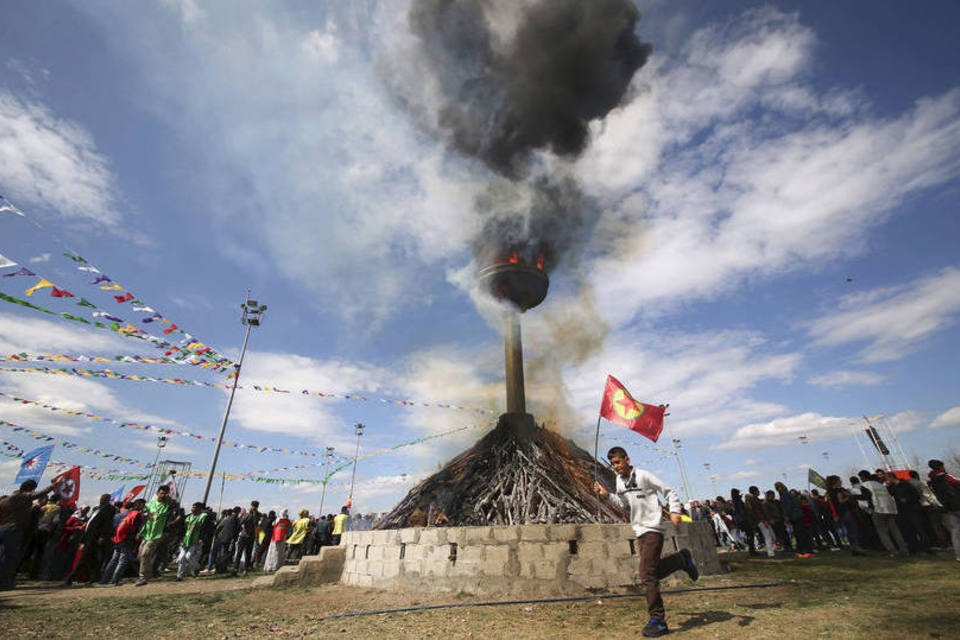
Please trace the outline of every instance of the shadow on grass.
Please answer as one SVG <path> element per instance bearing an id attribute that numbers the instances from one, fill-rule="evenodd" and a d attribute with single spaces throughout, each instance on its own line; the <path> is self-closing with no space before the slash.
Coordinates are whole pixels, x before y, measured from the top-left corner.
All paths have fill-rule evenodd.
<path id="1" fill-rule="evenodd" d="M 682 631 L 688 631 L 697 628 L 706 626 L 710 624 L 726 622 L 736 619 L 739 627 L 747 627 L 756 619 L 752 616 L 747 616 L 735 614 L 726 611 L 718 610 L 711 611 L 691 612 L 676 612 L 680 615 L 686 615 L 691 616 L 677 628 Z"/>

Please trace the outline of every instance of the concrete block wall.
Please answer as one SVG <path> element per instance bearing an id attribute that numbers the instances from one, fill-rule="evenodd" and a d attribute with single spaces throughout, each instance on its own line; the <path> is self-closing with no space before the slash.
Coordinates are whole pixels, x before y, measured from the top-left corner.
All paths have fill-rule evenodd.
<path id="1" fill-rule="evenodd" d="M 418 528 L 378 531 L 347 532 L 341 541 L 345 554 L 341 583 L 350 585 L 400 591 L 542 596 L 630 590 L 636 587 L 638 560 L 633 529 L 628 525 L 581 525 L 561 524 L 482 527 Z M 721 572 L 709 522 L 681 523 L 679 529 L 666 524 L 664 556 L 685 547 L 690 549 L 703 575 Z"/>

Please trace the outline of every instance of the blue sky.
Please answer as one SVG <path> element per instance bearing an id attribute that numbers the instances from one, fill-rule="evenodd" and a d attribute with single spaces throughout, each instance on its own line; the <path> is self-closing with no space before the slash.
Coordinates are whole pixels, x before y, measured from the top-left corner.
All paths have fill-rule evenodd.
<path id="1" fill-rule="evenodd" d="M 0 191 L 30 219 L 0 213 L 0 254 L 50 280 L 108 311 L 134 317 L 60 254 L 67 245 L 197 338 L 234 358 L 240 347 L 239 305 L 248 287 L 270 310 L 252 337 L 241 382 L 374 398 L 374 402 L 238 391 L 227 437 L 240 442 L 353 455 L 353 423 L 368 425 L 361 447 L 367 452 L 466 426 L 477 427 L 359 462 L 357 511 L 387 510 L 413 483 L 477 439 L 490 418 L 443 408 L 399 408 L 376 399 L 411 399 L 503 411 L 502 348 L 496 311 L 472 289 L 473 198 L 491 179 L 488 170 L 446 148 L 428 129 L 436 106 L 431 84 L 416 62 L 405 2 L 254 3 L 172 1 L 27 3 L 8 11 L 0 28 Z M 852 3 L 828 10 L 806 3 L 642 2 L 638 34 L 655 52 L 635 77 L 622 106 L 591 127 L 591 144 L 577 160 L 543 157 L 577 179 L 603 213 L 582 260 L 553 272 L 550 297 L 524 318 L 529 404 L 533 413 L 590 449 L 604 378 L 613 373 L 642 401 L 672 405 L 659 450 L 619 427 L 605 423 L 600 448 L 625 443 L 637 461 L 679 485 L 675 462 L 661 450 L 680 437 L 693 494 L 807 476 L 804 465 L 843 474 L 866 463 L 849 430 L 864 415 L 885 415 L 907 454 L 924 460 L 960 448 L 960 251 L 960 74 L 954 45 L 959 8 L 940 2 L 905 11 L 899 3 Z M 226 401 L 225 390 L 0 371 L 0 392 L 118 419 L 215 436 Z M 158 355 L 150 345 L 4 303 L 0 313 L 0 354 Z M 142 460 L 154 459 L 154 436 L 0 400 L 0 418 L 72 442 Z M 266 505 L 318 508 L 320 487 L 226 482 L 225 503 L 257 497 Z M 315 458 L 224 449 L 219 469 L 239 472 L 299 465 Z M 224 377 L 194 366 L 114 364 L 117 372 L 222 382 Z M 212 444 L 174 436 L 166 453 L 206 470 Z M 54 458 L 104 468 L 125 466 L 61 447 Z M 78 312 L 74 300 L 50 298 L 47 288 L 29 299 L 54 311 Z M 341 472 L 329 485 L 327 506 L 343 504 L 350 475 Z M 37 278 L 0 278 L 0 292 L 20 298 Z M 27 450 L 41 443 L 5 428 L 3 439 Z M 84 500 L 119 483 L 87 479 Z M 317 467 L 271 477 L 320 477 Z M 399 86 L 418 110 L 400 108 Z M 188 483 L 190 500 L 199 494 L 203 481 Z M 0 466 L 12 481 L 15 461 Z"/>

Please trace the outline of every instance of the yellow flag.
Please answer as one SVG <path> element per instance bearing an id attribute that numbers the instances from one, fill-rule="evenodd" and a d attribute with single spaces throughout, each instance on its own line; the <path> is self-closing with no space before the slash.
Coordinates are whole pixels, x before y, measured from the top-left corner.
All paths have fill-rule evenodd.
<path id="1" fill-rule="evenodd" d="M 25 296 L 30 296 L 38 290 L 43 288 L 54 287 L 55 285 L 51 282 L 43 278 L 40 278 L 39 282 L 35 285 L 25 291 Z"/>
<path id="2" fill-rule="evenodd" d="M 99 288 L 102 290 L 123 290 L 122 286 L 116 283 L 112 283 L 108 285 L 104 285 Z"/>

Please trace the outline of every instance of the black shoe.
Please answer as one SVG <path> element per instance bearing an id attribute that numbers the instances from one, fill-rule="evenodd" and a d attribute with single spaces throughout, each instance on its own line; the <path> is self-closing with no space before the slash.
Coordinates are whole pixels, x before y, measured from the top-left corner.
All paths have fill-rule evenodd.
<path id="1" fill-rule="evenodd" d="M 669 634 L 670 632 L 665 621 L 657 620 L 651 618 L 647 624 L 642 630 L 642 635 L 645 637 L 660 637 Z"/>
<path id="2" fill-rule="evenodd" d="M 679 552 L 683 559 L 684 563 L 683 569 L 692 581 L 697 581 L 699 577 L 699 570 L 694 561 L 691 552 L 685 548 Z"/>

